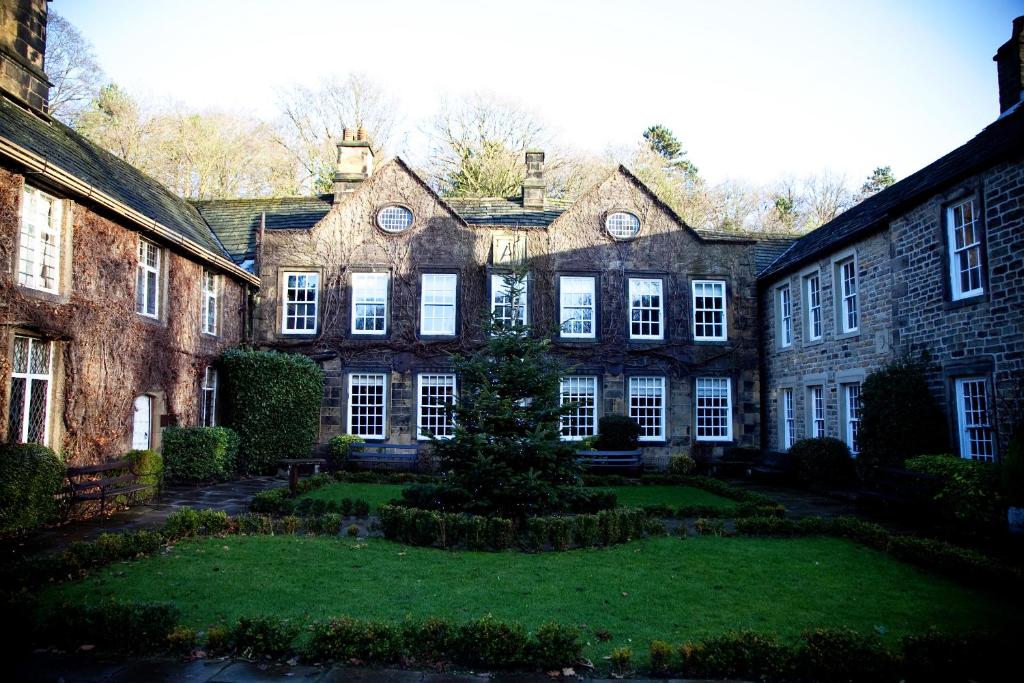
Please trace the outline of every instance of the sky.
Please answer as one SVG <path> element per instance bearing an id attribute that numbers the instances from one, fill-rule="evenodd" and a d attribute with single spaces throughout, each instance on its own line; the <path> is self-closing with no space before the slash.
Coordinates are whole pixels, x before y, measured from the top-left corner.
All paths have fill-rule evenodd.
<path id="1" fill-rule="evenodd" d="M 91 42 L 108 77 L 143 99 L 179 101 L 190 107 L 274 116 L 280 88 L 296 83 L 312 86 L 329 75 L 365 74 L 399 99 L 402 128 L 408 133 L 410 162 L 422 163 L 422 128 L 443 97 L 483 92 L 516 101 L 543 120 L 561 144 L 596 154 L 635 145 L 645 127 L 658 122 L 676 133 L 703 176 L 715 183 L 734 178 L 760 183 L 831 169 L 857 184 L 877 166 L 890 165 L 901 179 L 963 143 L 999 116 L 994 52 L 1010 36 L 1012 18 L 1024 14 L 1024 0 L 755 2 L 668 0 L 505 0 L 333 0 L 54 0 L 49 7 L 69 19 Z"/>

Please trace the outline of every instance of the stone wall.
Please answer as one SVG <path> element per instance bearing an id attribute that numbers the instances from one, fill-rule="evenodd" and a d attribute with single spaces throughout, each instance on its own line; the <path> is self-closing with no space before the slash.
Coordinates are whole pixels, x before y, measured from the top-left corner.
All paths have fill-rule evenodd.
<path id="1" fill-rule="evenodd" d="M 44 72 L 47 18 L 47 0 L 5 0 L 0 6 L 0 88 L 17 96 L 39 111 L 47 111 L 49 89 L 49 82 Z"/>
<path id="2" fill-rule="evenodd" d="M 22 333 L 56 342 L 51 418 L 50 445 L 64 453 L 72 464 L 85 464 L 116 458 L 130 448 L 134 398 L 142 393 L 154 396 L 157 409 L 154 438 L 161 423 L 192 425 L 198 422 L 202 373 L 224 348 L 238 344 L 243 337 L 246 296 L 244 285 L 225 276 L 221 277 L 219 336 L 202 335 L 200 285 L 203 266 L 163 246 L 162 311 L 158 321 L 135 314 L 135 282 L 139 234 L 111 217 L 97 214 L 85 205 L 63 200 L 62 267 L 61 285 L 56 295 L 16 285 L 23 176 L 0 168 L 0 387 L 0 435 L 7 438 L 13 335 Z"/>
<path id="3" fill-rule="evenodd" d="M 757 445 L 759 398 L 757 358 L 756 289 L 752 242 L 703 240 L 687 228 L 628 175 L 620 171 L 578 201 L 548 228 L 466 225 L 400 163 L 385 164 L 310 231 L 267 231 L 263 241 L 261 302 L 256 312 L 255 337 L 264 347 L 303 352 L 323 359 L 327 378 L 320 443 L 346 430 L 346 373 L 362 368 L 391 373 L 388 440 L 403 443 L 415 439 L 415 385 L 417 371 L 449 368 L 449 355 L 473 351 L 482 341 L 481 322 L 490 303 L 488 286 L 494 236 L 517 236 L 525 241 L 529 263 L 529 321 L 543 330 L 558 330 L 558 274 L 585 274 L 597 277 L 599 339 L 584 341 L 555 340 L 554 348 L 567 365 L 600 377 L 599 415 L 626 413 L 626 376 L 646 371 L 666 376 L 669 390 L 666 440 L 645 449 L 651 462 L 665 462 L 669 453 L 687 449 L 693 440 L 693 378 L 703 375 L 727 377 L 732 381 L 734 443 Z M 420 273 L 433 269 L 459 273 L 458 332 L 455 338 L 433 341 L 417 337 Z M 361 269 L 385 270 L 391 274 L 389 333 L 385 338 L 361 339 L 349 335 L 351 274 Z M 281 334 L 280 274 L 289 269 L 312 269 L 322 274 L 322 306 L 318 333 L 304 338 Z M 631 342 L 627 337 L 626 278 L 644 273 L 657 274 L 665 280 L 667 334 L 664 342 Z M 729 336 L 725 343 L 693 343 L 690 280 L 706 277 L 727 281 Z M 373 223 L 376 210 L 392 202 L 412 208 L 416 222 L 412 229 L 397 235 L 384 233 Z M 604 229 L 604 216 L 611 209 L 626 209 L 639 216 L 643 226 L 639 238 L 624 242 L 613 240 Z"/>

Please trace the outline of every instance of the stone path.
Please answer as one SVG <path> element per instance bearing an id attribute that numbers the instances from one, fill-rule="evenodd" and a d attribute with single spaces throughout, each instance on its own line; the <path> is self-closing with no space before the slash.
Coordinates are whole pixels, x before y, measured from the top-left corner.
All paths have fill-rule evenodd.
<path id="1" fill-rule="evenodd" d="M 310 683 L 367 683 L 371 682 L 396 683 L 504 683 L 513 681 L 531 683 L 550 683 L 552 679 L 541 673 L 492 674 L 423 672 L 395 669 L 271 665 L 229 660 L 200 660 L 189 662 L 156 658 L 125 660 L 116 660 L 37 653 L 15 663 L 6 679 L 27 683 L 61 681 L 65 683 L 159 683 L 256 683 L 272 681 L 304 681 Z M 587 679 L 597 683 L 612 683 L 599 679 Z M 676 679 L 675 683 L 699 683 Z M 629 679 L 640 683 L 646 679 Z"/>
<path id="2" fill-rule="evenodd" d="M 264 490 L 288 485 L 285 478 L 268 476 L 243 479 L 203 486 L 169 486 L 164 489 L 158 501 L 133 506 L 125 510 L 87 520 L 73 522 L 36 533 L 14 547 L 4 547 L 4 556 L 8 553 L 32 554 L 56 551 L 75 541 L 92 540 L 101 534 L 159 527 L 175 511 L 183 508 L 223 510 L 232 516 L 248 511 L 249 503 L 256 494 Z"/>

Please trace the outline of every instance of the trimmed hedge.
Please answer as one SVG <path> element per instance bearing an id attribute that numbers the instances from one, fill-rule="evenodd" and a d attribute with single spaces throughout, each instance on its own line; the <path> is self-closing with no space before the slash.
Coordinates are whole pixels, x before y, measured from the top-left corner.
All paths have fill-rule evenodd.
<path id="1" fill-rule="evenodd" d="M 510 519 L 444 512 L 392 505 L 384 505 L 379 508 L 378 513 L 385 538 L 417 546 L 438 547 L 447 549 L 463 547 L 476 550 L 506 550 L 515 545 L 532 550 L 554 549 L 559 551 L 577 547 L 599 547 L 625 542 L 633 538 L 665 534 L 664 525 L 658 520 L 650 520 L 642 509 L 624 509 L 604 510 L 594 514 L 580 514 L 573 516 L 548 516 L 527 518 L 523 527 L 517 529 Z"/>
<path id="2" fill-rule="evenodd" d="M 304 355 L 236 349 L 225 351 L 221 358 L 230 423 L 240 437 L 239 470 L 247 474 L 268 474 L 274 472 L 280 459 L 307 457 L 313 448 L 319 431 L 320 409 L 323 393 L 323 372 L 319 365 Z"/>
<path id="3" fill-rule="evenodd" d="M 619 415 L 610 415 L 599 418 L 598 435 L 595 445 L 596 450 L 621 451 L 634 450 L 638 448 L 638 441 L 641 429 L 638 423 L 631 417 Z"/>
<path id="4" fill-rule="evenodd" d="M 932 499 L 935 509 L 945 520 L 973 525 L 1002 526 L 1006 524 L 1006 506 L 1000 492 L 1000 473 L 997 465 L 948 455 L 925 455 L 906 460 L 904 465 L 907 470 L 938 477 L 941 481 L 941 486 Z"/>
<path id="5" fill-rule="evenodd" d="M 31 531 L 55 519 L 59 510 L 56 497 L 63 487 L 65 472 L 65 464 L 52 450 L 42 445 L 33 443 L 21 444 L 0 444 L 0 535 L 13 535 Z"/>
<path id="6" fill-rule="evenodd" d="M 854 462 L 848 447 L 843 441 L 830 437 L 800 439 L 790 447 L 789 454 L 794 464 L 795 472 L 800 482 L 810 487 L 831 488 L 843 487 L 853 482 L 856 477 Z"/>
<path id="7" fill-rule="evenodd" d="M 338 469 L 342 469 L 347 465 L 351 450 L 352 445 L 358 443 L 363 443 L 364 439 L 359 436 L 346 434 L 342 434 L 333 437 L 329 440 L 328 457 L 328 464 L 333 468 Z"/>
<path id="8" fill-rule="evenodd" d="M 237 460 L 239 445 L 239 435 L 231 429 L 220 427 L 171 427 L 165 428 L 163 435 L 163 448 L 165 469 L 168 480 L 176 482 L 204 482 L 227 479 L 233 476 L 237 469 Z"/>
<path id="9" fill-rule="evenodd" d="M 90 644 L 103 651 L 131 654 L 147 654 L 165 651 L 169 645 L 168 636 L 180 622 L 180 610 L 172 604 L 129 603 L 114 601 L 107 601 L 97 605 L 66 603 L 43 614 L 37 626 L 35 639 L 38 644 L 74 651 L 84 644 Z"/>

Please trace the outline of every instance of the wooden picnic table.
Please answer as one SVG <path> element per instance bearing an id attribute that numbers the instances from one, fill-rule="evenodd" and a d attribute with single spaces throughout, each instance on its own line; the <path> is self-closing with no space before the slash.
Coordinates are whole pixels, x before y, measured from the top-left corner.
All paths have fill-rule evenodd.
<path id="1" fill-rule="evenodd" d="M 292 495 L 296 495 L 299 478 L 299 466 L 313 465 L 315 473 L 319 473 L 319 468 L 327 463 L 326 459 L 320 458 L 299 458 L 297 459 L 284 459 L 280 460 L 280 464 L 288 467 L 289 479 L 289 490 Z"/>

